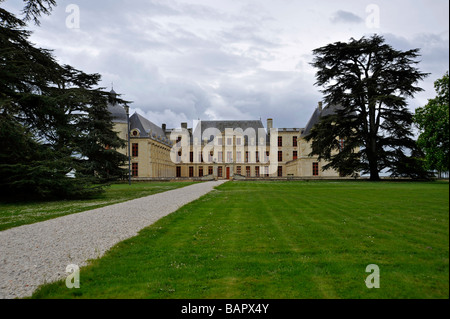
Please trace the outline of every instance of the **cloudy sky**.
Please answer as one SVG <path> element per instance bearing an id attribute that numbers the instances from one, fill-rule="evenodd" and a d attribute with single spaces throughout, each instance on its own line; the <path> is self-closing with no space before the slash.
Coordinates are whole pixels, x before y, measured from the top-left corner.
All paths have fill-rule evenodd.
<path id="1" fill-rule="evenodd" d="M 182 121 L 205 120 L 260 119 L 274 118 L 274 127 L 304 127 L 317 104 L 322 98 L 319 87 L 314 86 L 316 70 L 311 66 L 313 50 L 330 43 L 379 34 L 383 35 L 388 43 L 398 50 L 421 49 L 420 70 L 432 74 L 420 84 L 425 90 L 409 102 L 412 110 L 427 103 L 427 99 L 435 96 L 433 82 L 449 70 L 449 0 L 344 0 L 340 1 L 322 0 L 136 0 L 57 0 L 58 5 L 51 15 L 41 18 L 40 28 L 30 24 L 29 29 L 33 31 L 31 41 L 40 47 L 54 50 L 54 55 L 61 64 L 69 64 L 88 73 L 98 73 L 102 75 L 101 85 L 109 90 L 114 82 L 114 90 L 127 100 L 133 101 L 131 108 L 158 125 L 165 123 L 170 127 L 178 127 Z M 24 3 L 18 0 L 6 0 L 1 6 L 19 15 Z"/>

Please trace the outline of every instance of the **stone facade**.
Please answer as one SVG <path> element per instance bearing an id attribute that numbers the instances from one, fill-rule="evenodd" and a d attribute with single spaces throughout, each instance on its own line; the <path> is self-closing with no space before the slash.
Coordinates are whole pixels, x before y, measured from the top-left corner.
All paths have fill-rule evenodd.
<path id="1" fill-rule="evenodd" d="M 265 128 L 261 120 L 243 121 L 201 121 L 189 128 L 187 123 L 181 123 L 181 128 L 175 129 L 167 129 L 165 124 L 159 127 L 142 116 L 136 113 L 129 117 L 130 129 L 130 147 L 133 179 L 195 178 L 201 179 L 290 178 L 300 177 L 309 178 L 339 178 L 339 173 L 334 170 L 322 171 L 322 167 L 325 163 L 318 161 L 316 157 L 308 157 L 311 150 L 310 145 L 304 138 L 324 110 L 320 103 L 306 128 L 273 128 L 273 119 L 268 119 Z M 110 105 L 110 110 L 113 116 L 116 130 L 121 138 L 127 141 L 127 126 L 125 110 L 121 111 L 116 105 Z M 120 151 L 128 156 L 128 146 Z"/>

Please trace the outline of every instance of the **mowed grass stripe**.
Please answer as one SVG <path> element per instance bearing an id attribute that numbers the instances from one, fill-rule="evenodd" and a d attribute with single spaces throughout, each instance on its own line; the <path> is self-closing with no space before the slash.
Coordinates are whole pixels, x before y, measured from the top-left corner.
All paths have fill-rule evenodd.
<path id="1" fill-rule="evenodd" d="M 222 185 L 215 191 L 185 206 L 142 231 L 139 235 L 119 244 L 102 258 L 81 270 L 81 289 L 74 291 L 67 289 L 63 282 L 43 287 L 34 297 L 39 298 L 294 298 L 449 298 L 448 240 L 448 184 L 436 183 L 300 182 L 231 182 Z M 374 262 L 380 267 L 381 289 L 369 289 L 365 286 L 366 266 Z"/>

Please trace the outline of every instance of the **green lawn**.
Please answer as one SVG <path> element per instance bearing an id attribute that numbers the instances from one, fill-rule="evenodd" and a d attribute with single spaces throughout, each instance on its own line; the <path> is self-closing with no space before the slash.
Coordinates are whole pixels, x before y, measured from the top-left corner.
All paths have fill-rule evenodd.
<path id="1" fill-rule="evenodd" d="M 109 205 L 173 189 L 193 184 L 188 182 L 151 182 L 147 183 L 143 182 L 141 183 L 132 183 L 132 185 L 124 184 L 115 184 L 106 188 L 104 193 L 93 199 L 85 200 L 71 200 L 63 201 L 8 203 L 0 202 L 0 231 L 10 228 L 34 223 L 69 214 L 76 213 Z"/>
<path id="2" fill-rule="evenodd" d="M 102 258 L 81 269 L 80 276 L 80 289 L 67 289 L 64 281 L 44 286 L 34 294 L 35 298 L 288 298 L 449 298 L 449 183 L 355 182 L 242 182 L 224 183 L 215 191 L 185 206 L 141 231 L 139 235 L 118 244 Z M 380 288 L 368 289 L 365 284 L 366 268 L 370 264 L 377 264 L 380 270 Z"/>

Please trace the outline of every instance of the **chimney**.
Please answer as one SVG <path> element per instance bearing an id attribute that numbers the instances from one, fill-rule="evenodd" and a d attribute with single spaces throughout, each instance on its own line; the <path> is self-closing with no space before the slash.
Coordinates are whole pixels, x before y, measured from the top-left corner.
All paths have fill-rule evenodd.
<path id="1" fill-rule="evenodd" d="M 187 129 L 187 122 L 182 122 L 181 125 L 182 130 L 183 129 Z"/>
<path id="2" fill-rule="evenodd" d="M 273 129 L 273 120 L 274 119 L 271 118 L 267 119 L 267 128 L 268 132 L 272 127 Z"/>
<path id="3" fill-rule="evenodd" d="M 321 100 L 318 104 L 318 108 L 320 112 L 322 111 L 323 103 Z"/>
<path id="4" fill-rule="evenodd" d="M 161 127 L 164 133 L 166 133 L 166 124 L 163 123 Z"/>

